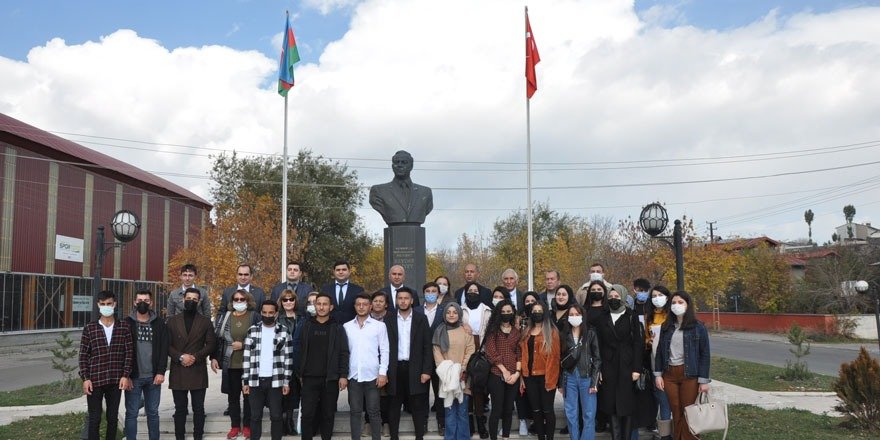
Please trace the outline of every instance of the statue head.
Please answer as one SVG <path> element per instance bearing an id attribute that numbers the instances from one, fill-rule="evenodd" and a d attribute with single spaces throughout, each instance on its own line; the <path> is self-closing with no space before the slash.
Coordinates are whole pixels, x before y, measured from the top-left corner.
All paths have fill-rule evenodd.
<path id="1" fill-rule="evenodd" d="M 392 169 L 396 178 L 404 179 L 409 178 L 413 165 L 413 158 L 407 151 L 401 150 L 396 152 L 392 158 Z"/>

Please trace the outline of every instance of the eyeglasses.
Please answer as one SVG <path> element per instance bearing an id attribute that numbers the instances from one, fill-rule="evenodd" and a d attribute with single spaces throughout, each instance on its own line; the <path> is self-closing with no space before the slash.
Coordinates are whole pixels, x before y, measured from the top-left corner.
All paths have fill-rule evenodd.
<path id="1" fill-rule="evenodd" d="M 289 298 L 284 298 L 283 297 L 282 302 L 293 302 L 296 300 L 293 298 L 287 297 Z"/>
<path id="2" fill-rule="evenodd" d="M 250 276 L 250 273 L 238 273 L 238 276 Z"/>
<path id="3" fill-rule="evenodd" d="M 246 298 L 236 297 L 237 298 L 233 298 L 233 302 L 247 302 L 247 300 Z"/>

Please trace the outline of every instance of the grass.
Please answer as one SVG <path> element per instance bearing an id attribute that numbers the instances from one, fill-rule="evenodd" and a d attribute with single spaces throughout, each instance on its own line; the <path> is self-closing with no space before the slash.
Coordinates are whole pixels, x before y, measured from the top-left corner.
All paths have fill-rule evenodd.
<path id="1" fill-rule="evenodd" d="M 5 392 L 0 392 L 0 407 L 34 405 L 44 405 L 53 404 L 73 399 L 82 395 L 82 389 L 78 384 L 72 388 L 66 388 L 62 386 L 62 382 L 58 381 L 53 383 L 33 386 L 17 390 Z"/>
<path id="2" fill-rule="evenodd" d="M 811 379 L 799 381 L 789 381 L 782 379 L 783 368 L 745 361 L 719 357 L 713 357 L 711 367 L 711 377 L 720 381 L 744 387 L 758 391 L 831 391 L 831 385 L 837 378 L 833 376 L 815 374 Z"/>
<path id="3" fill-rule="evenodd" d="M 737 404 L 729 406 L 728 418 L 730 423 L 728 437 L 740 440 L 762 439 L 785 440 L 862 439 L 877 438 L 876 433 L 872 434 L 866 431 L 852 430 L 841 426 L 844 418 L 817 415 L 803 410 L 790 409 L 776 410 L 766 410 L 750 405 Z M 722 432 L 714 432 L 700 436 L 704 440 L 722 440 Z"/>
<path id="4" fill-rule="evenodd" d="M 0 427 L 0 439 L 79 439 L 86 415 L 85 412 L 63 414 L 62 415 L 42 416 L 33 417 Z M 106 428 L 106 421 L 102 419 L 102 424 L 100 432 L 103 439 Z M 122 430 L 117 432 L 117 439 L 123 438 Z M 120 426 L 123 421 L 120 419 Z"/>

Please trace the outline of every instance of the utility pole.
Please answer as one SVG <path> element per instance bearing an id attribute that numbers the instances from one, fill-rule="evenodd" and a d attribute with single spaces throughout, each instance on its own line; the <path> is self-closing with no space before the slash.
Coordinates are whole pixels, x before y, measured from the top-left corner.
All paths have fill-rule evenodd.
<path id="1" fill-rule="evenodd" d="M 718 222 L 716 221 L 712 221 L 714 222 L 707 222 L 710 228 L 710 243 L 714 243 L 715 239 L 714 238 L 714 224 Z"/>

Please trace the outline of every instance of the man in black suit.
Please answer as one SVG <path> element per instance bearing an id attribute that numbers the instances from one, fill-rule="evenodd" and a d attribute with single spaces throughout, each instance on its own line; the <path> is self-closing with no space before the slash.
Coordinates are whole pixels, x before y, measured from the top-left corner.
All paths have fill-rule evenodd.
<path id="1" fill-rule="evenodd" d="M 508 267 L 502 274 L 502 286 L 508 290 L 509 294 L 509 298 L 517 310 L 521 310 L 523 306 L 523 299 L 525 292 L 517 290 L 518 280 L 519 282 L 518 275 L 514 269 Z"/>
<path id="2" fill-rule="evenodd" d="M 245 290 L 253 297 L 255 304 L 255 310 L 261 310 L 261 306 L 266 297 L 264 290 L 259 287 L 251 285 L 251 281 L 253 276 L 253 270 L 250 264 L 244 263 L 238 266 L 237 271 L 237 284 L 224 289 L 220 306 L 217 311 L 216 319 L 221 319 L 224 314 L 228 311 L 228 305 L 234 293 L 239 290 Z"/>
<path id="3" fill-rule="evenodd" d="M 441 295 L 439 285 L 434 282 L 428 282 L 423 287 L 423 295 L 425 299 L 425 306 L 414 307 L 415 313 L 424 315 L 429 327 L 429 334 L 432 338 L 435 331 L 444 321 L 443 312 L 442 312 L 444 304 L 455 301 L 451 295 Z M 430 382 L 435 398 L 432 408 L 435 412 L 438 426 L 438 433 L 443 437 L 445 429 L 445 410 L 442 398 L 437 398 L 439 387 L 439 378 L 436 373 L 436 366 L 434 365 L 431 371 L 431 380 Z"/>
<path id="4" fill-rule="evenodd" d="M 294 291 L 297 297 L 297 307 L 299 314 L 306 315 L 307 298 L 309 293 L 313 290 L 313 286 L 309 283 L 302 280 L 303 273 L 301 269 L 301 264 L 296 261 L 289 261 L 286 267 L 286 281 L 279 283 L 272 288 L 271 295 L 271 300 L 276 303 L 282 292 L 288 289 Z"/>
<path id="5" fill-rule="evenodd" d="M 476 283 L 478 287 L 480 295 L 480 300 L 487 305 L 492 306 L 492 293 L 490 289 L 480 284 L 477 280 L 479 276 L 479 271 L 476 265 L 471 263 L 465 266 L 464 277 L 465 284 L 470 283 Z M 454 300 L 458 302 L 462 306 L 465 302 L 465 288 L 463 287 L 456 290 L 454 294 Z"/>
<path id="6" fill-rule="evenodd" d="M 561 284 L 561 279 L 559 271 L 554 269 L 545 271 L 545 291 L 539 294 L 539 299 L 550 305 L 554 303 L 556 291 Z"/>
<path id="7" fill-rule="evenodd" d="M 397 290 L 397 312 L 390 312 L 384 321 L 388 331 L 389 345 L 389 363 L 387 391 L 390 397 L 389 410 L 390 435 L 392 440 L 398 440 L 401 408 L 404 403 L 408 404 L 413 419 L 416 440 L 423 440 L 428 416 L 428 399 L 429 383 L 434 366 L 430 329 L 425 315 L 413 311 L 412 300 L 416 295 L 412 289 L 404 286 Z"/>
<path id="8" fill-rule="evenodd" d="M 350 264 L 345 260 L 340 260 L 334 263 L 334 273 L 333 271 L 334 282 L 325 284 L 321 288 L 320 292 L 329 295 L 333 300 L 333 316 L 336 321 L 343 324 L 353 319 L 356 314 L 354 308 L 355 299 L 358 294 L 364 291 L 363 287 L 350 282 Z"/>
<path id="9" fill-rule="evenodd" d="M 397 310 L 396 302 L 397 292 L 400 288 L 405 287 L 405 270 L 403 266 L 399 265 L 393 265 L 389 271 L 388 278 L 390 283 L 381 289 L 379 290 L 386 294 L 388 309 L 392 311 Z M 413 295 L 412 306 L 415 307 L 419 306 L 419 295 Z"/>

